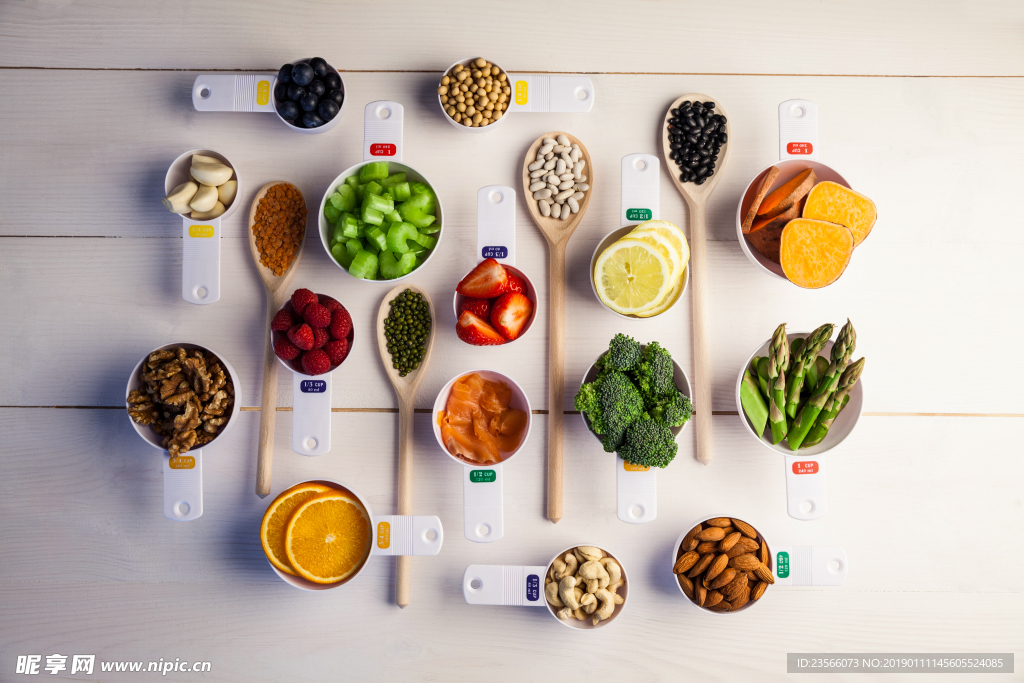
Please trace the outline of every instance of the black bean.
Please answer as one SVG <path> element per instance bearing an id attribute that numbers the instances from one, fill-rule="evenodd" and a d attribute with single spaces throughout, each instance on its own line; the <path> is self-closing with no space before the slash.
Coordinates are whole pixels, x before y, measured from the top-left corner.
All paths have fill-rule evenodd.
<path id="1" fill-rule="evenodd" d="M 707 179 L 707 177 L 702 177 L 698 178 L 694 181 L 696 185 L 701 185 L 705 183 Z"/>
<path id="2" fill-rule="evenodd" d="M 723 132 L 719 137 L 719 142 L 723 145 L 727 143 L 728 139 L 728 137 L 727 133 Z"/>
<path id="3" fill-rule="evenodd" d="M 715 105 L 715 103 L 711 101 L 707 101 L 703 103 L 704 108 L 709 109 L 714 109 Z"/>

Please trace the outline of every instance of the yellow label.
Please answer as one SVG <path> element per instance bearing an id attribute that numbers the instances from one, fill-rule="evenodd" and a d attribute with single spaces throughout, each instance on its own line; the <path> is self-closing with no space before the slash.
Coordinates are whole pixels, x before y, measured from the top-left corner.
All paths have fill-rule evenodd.
<path id="1" fill-rule="evenodd" d="M 270 86 L 269 81 L 262 80 L 257 83 L 257 88 L 256 101 L 258 105 L 264 105 L 268 104 L 269 100 Z"/>
<path id="2" fill-rule="evenodd" d="M 377 533 L 377 544 L 380 549 L 387 549 L 390 545 L 390 523 L 383 521 L 378 524 Z"/>
<path id="3" fill-rule="evenodd" d="M 515 87 L 515 103 L 518 105 L 525 105 L 528 100 L 528 82 L 521 80 L 516 82 Z"/>
<path id="4" fill-rule="evenodd" d="M 623 461 L 624 465 L 624 470 L 628 472 L 643 472 L 651 470 L 649 466 L 641 466 L 630 463 L 626 461 Z"/>
<path id="5" fill-rule="evenodd" d="M 178 456 L 169 458 L 169 467 L 172 469 L 193 469 L 195 466 L 195 458 L 191 456 Z"/>
<path id="6" fill-rule="evenodd" d="M 191 225 L 189 228 L 189 236 L 196 238 L 210 238 L 214 236 L 214 227 L 211 225 Z"/>

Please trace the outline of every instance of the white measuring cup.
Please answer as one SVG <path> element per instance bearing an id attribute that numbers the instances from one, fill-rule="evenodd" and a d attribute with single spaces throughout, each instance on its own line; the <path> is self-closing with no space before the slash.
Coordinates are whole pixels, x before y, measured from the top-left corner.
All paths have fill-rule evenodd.
<path id="1" fill-rule="evenodd" d="M 763 533 L 760 527 L 755 527 L 769 549 L 769 563 L 775 582 L 767 587 L 765 595 L 755 601 L 751 601 L 735 612 L 716 611 L 700 607 L 687 596 L 673 572 L 673 578 L 686 603 L 701 613 L 713 615 L 725 615 L 741 612 L 764 600 L 776 588 L 787 586 L 841 586 L 845 581 L 848 570 L 848 562 L 845 549 L 839 546 L 809 546 L 777 545 L 769 541 L 767 535 Z M 680 547 L 687 533 L 698 524 L 717 517 L 728 517 L 745 521 L 746 519 L 724 515 L 706 515 L 695 520 L 680 534 L 672 548 L 668 569 L 671 574 L 679 554 Z"/>
<path id="2" fill-rule="evenodd" d="M 288 370 L 292 372 L 293 383 L 292 436 L 292 450 L 300 455 L 317 456 L 328 452 L 331 447 L 331 423 L 332 373 L 350 357 L 354 343 L 354 325 L 349 335 L 349 353 L 341 363 L 331 367 L 329 371 L 323 374 L 314 376 L 306 374 L 300 364 L 300 357 L 290 361 L 286 361 L 277 356 L 277 360 Z M 277 335 L 287 335 L 286 331 L 277 332 L 270 330 L 272 347 Z M 289 299 L 282 308 L 291 311 L 294 317 L 301 320 L 301 316 L 295 315 Z M 316 293 L 320 300 L 337 300 L 327 295 Z"/>
<path id="3" fill-rule="evenodd" d="M 192 86 L 192 102 L 196 111 L 274 113 L 281 122 L 291 130 L 306 134 L 319 134 L 333 128 L 341 118 L 348 99 L 344 81 L 337 69 L 330 68 L 341 80 L 341 91 L 344 97 L 337 115 L 322 126 L 313 129 L 296 127 L 281 117 L 277 110 L 277 100 L 275 92 L 277 81 L 277 74 L 232 74 L 202 73 L 197 76 Z M 293 65 L 304 62 L 309 62 L 311 58 L 304 58 L 290 63 Z"/>
<path id="4" fill-rule="evenodd" d="M 659 219 L 660 205 L 660 159 L 655 155 L 637 153 L 624 156 L 621 161 L 620 218 L 621 227 L 608 233 L 596 246 L 590 264 L 590 282 L 595 298 L 610 312 L 624 319 L 637 320 L 651 319 L 662 313 L 646 318 L 633 315 L 625 315 L 608 308 L 598 295 L 594 279 L 596 265 L 599 257 L 610 245 L 629 234 L 637 225 L 646 221 Z M 661 313 L 669 311 L 682 299 L 689 281 L 689 262 L 684 267 L 682 287 L 672 304 Z"/>
<path id="5" fill-rule="evenodd" d="M 516 193 L 510 186 L 490 185 L 479 189 L 477 195 L 477 263 L 489 258 L 493 258 L 518 277 L 523 280 L 526 288 L 526 294 L 533 304 L 533 311 L 517 338 L 505 343 L 512 343 L 524 337 L 532 326 L 537 314 L 537 295 L 531 280 L 524 272 L 515 267 L 515 227 Z M 454 295 L 453 305 L 456 321 L 460 314 L 459 309 L 465 297 L 457 292 Z"/>
<path id="6" fill-rule="evenodd" d="M 170 193 L 174 188 L 188 181 L 193 155 L 201 155 L 215 158 L 233 169 L 232 179 L 236 180 L 237 186 L 235 198 L 222 215 L 211 219 L 193 219 L 187 214 L 180 214 L 183 225 L 182 297 L 190 303 L 201 305 L 212 304 L 220 299 L 221 220 L 231 216 L 240 204 L 243 190 L 243 186 L 237 167 L 223 155 L 212 150 L 195 149 L 178 156 L 165 174 L 165 195 Z"/>
<path id="7" fill-rule="evenodd" d="M 735 390 L 735 397 L 738 413 L 747 431 L 765 446 L 784 456 L 788 514 L 793 518 L 806 521 L 821 518 L 827 513 L 826 479 L 820 456 L 838 446 L 846 439 L 856 426 L 863 411 L 864 400 L 863 379 L 858 380 L 849 392 L 849 402 L 836 418 L 824 439 L 817 445 L 794 452 L 781 442 L 777 444 L 771 444 L 770 431 L 766 427 L 765 434 L 756 434 L 743 408 L 740 393 L 745 371 L 750 368 L 752 359 L 759 356 L 767 356 L 771 343 L 770 338 L 750 355 L 739 373 Z M 807 338 L 811 332 L 788 332 L 787 339 L 790 344 L 797 338 Z M 835 341 L 829 340 L 819 355 L 829 356 Z"/>
<path id="8" fill-rule="evenodd" d="M 201 447 L 172 458 L 162 444 L 163 438 L 150 425 L 141 425 L 128 417 L 134 429 L 148 444 L 162 451 L 163 509 L 166 518 L 176 521 L 191 521 L 201 517 L 203 510 L 202 450 L 216 443 L 236 423 L 240 403 L 238 399 L 241 393 L 237 374 L 225 357 L 205 347 L 187 343 L 172 343 L 157 348 L 145 355 L 133 369 L 126 388 L 126 401 L 129 394 L 142 386 L 141 368 L 152 353 L 181 347 L 188 351 L 201 350 L 218 358 L 234 387 L 235 397 L 228 420 L 213 440 Z"/>
<path id="9" fill-rule="evenodd" d="M 299 589 L 309 591 L 320 591 L 334 589 L 353 582 L 364 570 L 373 556 L 438 556 L 443 544 L 443 526 L 438 516 L 374 515 L 367 500 L 343 483 L 328 479 L 318 479 L 293 484 L 314 483 L 325 485 L 351 495 L 363 506 L 370 520 L 372 534 L 366 556 L 361 567 L 344 580 L 329 584 L 315 583 L 297 575 L 286 574 L 267 560 L 276 575 L 285 582 Z"/>
<path id="10" fill-rule="evenodd" d="M 581 75 L 529 74 L 511 74 L 495 62 L 490 62 L 507 75 L 507 81 L 512 92 L 507 101 L 508 107 L 502 116 L 493 123 L 483 127 L 470 127 L 457 122 L 446 112 L 437 93 L 437 102 L 445 119 L 452 125 L 461 130 L 472 133 L 485 133 L 503 123 L 509 114 L 524 112 L 551 113 L 587 113 L 593 108 L 595 94 L 594 87 L 590 78 Z M 470 63 L 477 58 L 465 58 L 452 63 L 441 75 L 446 75 L 458 64 L 471 69 Z"/>
<path id="11" fill-rule="evenodd" d="M 657 468 L 635 465 L 627 462 L 613 452 L 608 454 L 616 472 L 616 507 L 617 517 L 620 521 L 636 524 L 650 522 L 657 518 Z M 692 399 L 692 392 L 688 378 L 682 367 L 673 358 L 674 381 L 680 392 Z M 598 373 L 595 361 L 584 376 L 582 383 L 594 381 Z M 670 428 L 678 442 L 678 437 L 690 422 L 688 421 L 681 426 Z M 581 417 L 587 427 L 600 444 L 600 437 L 592 431 L 589 421 L 585 414 L 581 412 Z"/>
<path id="12" fill-rule="evenodd" d="M 579 630 L 589 630 L 603 627 L 618 618 L 628 602 L 629 582 L 626 569 L 620 559 L 597 544 L 584 543 L 568 547 L 559 552 L 544 566 L 472 565 L 468 566 L 464 573 L 462 584 L 464 598 L 468 604 L 477 605 L 547 607 L 548 611 L 555 620 L 567 627 Z M 580 545 L 598 547 L 620 566 L 624 583 L 617 591 L 624 601 L 617 605 L 609 618 L 601 621 L 595 626 L 590 619 L 583 621 L 572 618 L 564 622 L 556 616 L 555 610 L 545 597 L 545 579 L 554 561 Z"/>
<path id="13" fill-rule="evenodd" d="M 792 99 L 779 104 L 779 161 L 764 168 L 752 179 L 741 196 L 736 211 L 736 227 L 739 244 L 747 258 L 770 276 L 789 281 L 780 265 L 770 260 L 754 248 L 743 233 L 742 223 L 767 172 L 773 166 L 779 169 L 780 173 L 768 190 L 773 191 L 802 171 L 813 167 L 818 182 L 831 181 L 848 188 L 850 184 L 833 168 L 818 161 L 818 109 L 815 103 L 802 99 Z"/>
<path id="14" fill-rule="evenodd" d="M 435 235 L 437 243 L 423 264 L 406 275 L 388 280 L 381 279 L 374 282 L 394 283 L 409 277 L 427 265 L 439 249 L 444 232 L 442 202 L 436 186 L 414 168 L 403 163 L 403 130 L 404 108 L 399 102 L 381 100 L 369 103 L 364 109 L 364 130 L 363 161 L 348 168 L 331 182 L 321 201 L 318 214 L 318 225 L 322 244 L 331 262 L 348 275 L 348 270 L 336 261 L 330 251 L 331 239 L 334 227 L 324 215 L 325 204 L 344 179 L 358 173 L 367 162 L 388 161 L 390 173 L 406 172 L 408 181 L 421 182 L 431 187 L 436 197 L 436 224 L 441 228 Z M 353 277 L 362 282 L 368 281 Z"/>
<path id="15" fill-rule="evenodd" d="M 461 373 L 447 382 L 438 394 L 434 404 L 431 418 L 435 437 L 443 452 L 456 463 L 463 467 L 464 518 L 464 534 L 467 539 L 480 543 L 487 543 L 499 540 L 503 535 L 503 466 L 522 449 L 529 437 L 532 426 L 532 414 L 529 399 L 520 385 L 509 377 L 497 372 L 481 369 Z M 480 465 L 451 454 L 443 442 L 439 421 L 446 410 L 447 402 L 456 381 L 475 372 L 485 380 L 504 383 L 510 387 L 512 394 L 509 408 L 523 410 L 527 416 L 526 430 L 518 447 L 510 453 L 504 454 L 501 462 L 485 465 Z"/>

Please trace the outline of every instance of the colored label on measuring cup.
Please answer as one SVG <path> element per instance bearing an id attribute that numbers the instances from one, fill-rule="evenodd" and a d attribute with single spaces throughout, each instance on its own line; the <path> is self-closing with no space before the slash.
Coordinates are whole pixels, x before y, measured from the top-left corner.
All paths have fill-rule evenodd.
<path id="1" fill-rule="evenodd" d="M 508 249 L 503 246 L 484 246 L 481 251 L 481 255 L 483 259 L 493 258 L 498 259 L 507 258 L 508 254 Z"/>
<path id="2" fill-rule="evenodd" d="M 528 100 L 528 81 L 520 80 L 515 83 L 515 101 L 517 105 L 525 105 Z"/>
<path id="3" fill-rule="evenodd" d="M 777 554 L 776 569 L 776 574 L 780 579 L 789 577 L 790 573 L 790 558 L 788 552 L 781 551 Z"/>
<path id="4" fill-rule="evenodd" d="M 652 219 L 652 212 L 650 209 L 642 208 L 631 208 L 626 210 L 626 219 L 632 221 L 646 221 Z"/>
<path id="5" fill-rule="evenodd" d="M 214 227 L 211 225 L 190 225 L 188 231 L 190 237 L 197 238 L 210 238 L 214 236 Z"/>
<path id="6" fill-rule="evenodd" d="M 370 146 L 370 154 L 374 156 L 394 156 L 396 153 L 396 145 L 389 143 L 375 143 Z"/>
<path id="7" fill-rule="evenodd" d="M 169 458 L 169 467 L 172 469 L 193 469 L 195 466 L 195 458 L 191 456 L 178 456 Z"/>
<path id="8" fill-rule="evenodd" d="M 805 474 L 813 474 L 819 472 L 819 466 L 817 461 L 800 461 L 793 463 L 792 468 L 793 473 L 798 475 Z"/>
<path id="9" fill-rule="evenodd" d="M 534 602 L 540 599 L 540 583 L 539 576 L 535 574 L 529 574 L 526 578 L 526 596 L 528 601 Z"/>
<path id="10" fill-rule="evenodd" d="M 813 153 L 813 144 L 809 142 L 789 142 L 787 145 L 787 152 L 792 155 L 809 155 Z"/>
<path id="11" fill-rule="evenodd" d="M 256 101 L 258 105 L 267 105 L 269 101 L 270 87 L 270 82 L 266 80 L 262 80 L 257 83 Z"/>
<path id="12" fill-rule="evenodd" d="M 390 537 L 390 523 L 383 521 L 378 524 L 377 531 L 377 546 L 382 549 L 386 549 L 390 547 L 391 540 Z"/>
<path id="13" fill-rule="evenodd" d="M 493 470 L 487 469 L 485 470 L 472 470 L 470 473 L 470 481 L 476 483 L 488 483 L 496 481 L 496 472 Z"/>
<path id="14" fill-rule="evenodd" d="M 303 380 L 300 384 L 300 390 L 304 393 L 324 393 L 326 390 L 326 382 L 322 380 Z"/>
<path id="15" fill-rule="evenodd" d="M 650 466 L 642 466 L 631 463 L 623 460 L 623 469 L 628 472 L 645 472 L 650 470 Z"/>

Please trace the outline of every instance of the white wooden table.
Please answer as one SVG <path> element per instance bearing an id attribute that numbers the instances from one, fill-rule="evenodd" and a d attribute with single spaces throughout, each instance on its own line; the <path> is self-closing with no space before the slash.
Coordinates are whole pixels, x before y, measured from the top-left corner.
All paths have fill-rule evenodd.
<path id="1" fill-rule="evenodd" d="M 1021 187 L 1024 175 L 1024 10 L 1019 3 L 654 3 L 300 3 L 78 3 L 10 0 L 0 12 L 0 340 L 0 680 L 14 680 L 17 655 L 96 654 L 98 661 L 209 660 L 209 674 L 170 674 L 166 680 L 570 680 L 783 680 L 788 652 L 1024 652 L 1024 600 L 1020 590 L 1024 408 Z M 263 292 L 246 245 L 243 209 L 224 223 L 222 300 L 196 307 L 180 299 L 180 222 L 160 206 L 165 169 L 184 150 L 208 146 L 228 154 L 245 176 L 244 207 L 263 183 L 284 178 L 302 188 L 313 216 L 329 181 L 360 158 L 363 104 L 390 98 L 406 105 L 405 159 L 428 174 L 445 202 L 446 236 L 435 259 L 413 278 L 439 302 L 438 343 L 417 407 L 426 411 L 446 379 L 482 364 L 516 377 L 540 412 L 525 452 L 505 469 L 506 535 L 496 544 L 476 545 L 461 537 L 461 475 L 432 439 L 428 414 L 417 415 L 415 509 L 442 517 L 447 533 L 441 556 L 414 560 L 412 604 L 403 611 L 393 604 L 394 562 L 376 560 L 354 585 L 327 593 L 300 593 L 277 579 L 262 555 L 257 528 L 267 501 L 253 495 L 264 316 Z M 591 294 L 586 267 L 597 240 L 618 225 L 619 161 L 625 153 L 660 153 L 658 124 L 669 101 L 690 90 L 714 95 L 731 116 L 733 152 L 709 208 L 714 405 L 716 460 L 706 467 L 693 460 L 693 430 L 685 431 L 676 461 L 659 476 L 659 519 L 643 526 L 616 521 L 612 465 L 577 415 L 566 416 L 565 518 L 555 526 L 543 518 L 547 410 L 570 410 L 578 379 L 616 331 L 663 343 L 690 370 L 690 302 L 652 321 L 623 321 L 604 310 Z M 474 349 L 456 340 L 448 296 L 474 261 L 476 188 L 486 184 L 516 184 L 521 156 L 536 135 L 560 127 L 583 139 L 594 158 L 595 200 L 568 249 L 566 405 L 546 406 L 546 305 L 531 336 L 510 348 Z M 826 457 L 830 512 L 816 522 L 787 517 L 782 462 L 745 434 L 732 398 L 738 365 L 784 320 L 798 330 L 852 318 L 866 364 L 866 415 L 842 449 Z M 777 157 L 777 104 L 796 96 L 819 104 L 821 156 L 879 205 L 879 223 L 840 282 L 822 291 L 803 291 L 755 271 L 736 243 L 732 214 L 748 178 Z M 180 339 L 214 347 L 234 364 L 243 411 L 228 437 L 205 454 L 205 514 L 193 523 L 174 523 L 161 516 L 160 457 L 134 434 L 123 407 L 123 388 L 133 364 L 150 349 Z M 384 515 L 395 509 L 396 405 L 369 333 L 386 284 L 357 283 L 333 268 L 313 228 L 294 284 L 334 295 L 349 307 L 363 341 L 334 379 L 333 451 L 316 459 L 290 451 L 290 414 L 278 415 L 273 493 L 304 479 L 328 477 L 351 483 Z M 795 544 L 842 544 L 850 557 L 849 580 L 839 589 L 770 590 L 757 608 L 721 620 L 696 613 L 683 603 L 665 564 L 675 538 L 693 518 L 717 510 L 740 516 Z M 467 564 L 544 563 L 559 548 L 588 540 L 616 551 L 632 577 L 628 609 L 613 627 L 583 634 L 560 628 L 542 609 L 469 607 L 459 585 Z M 588 72 L 598 95 L 590 115 L 519 115 L 486 137 L 463 135 L 443 121 L 432 92 L 441 69 L 456 59 L 478 53 L 514 71 Z M 322 137 L 291 134 L 272 116 L 197 113 L 189 89 L 197 71 L 265 71 L 314 52 L 343 71 L 349 98 L 344 120 Z M 531 271 L 545 301 L 546 248 L 519 199 L 518 265 Z M 660 215 L 687 229 L 687 210 L 663 172 Z M 278 410 L 291 406 L 290 383 L 281 373 Z"/>

